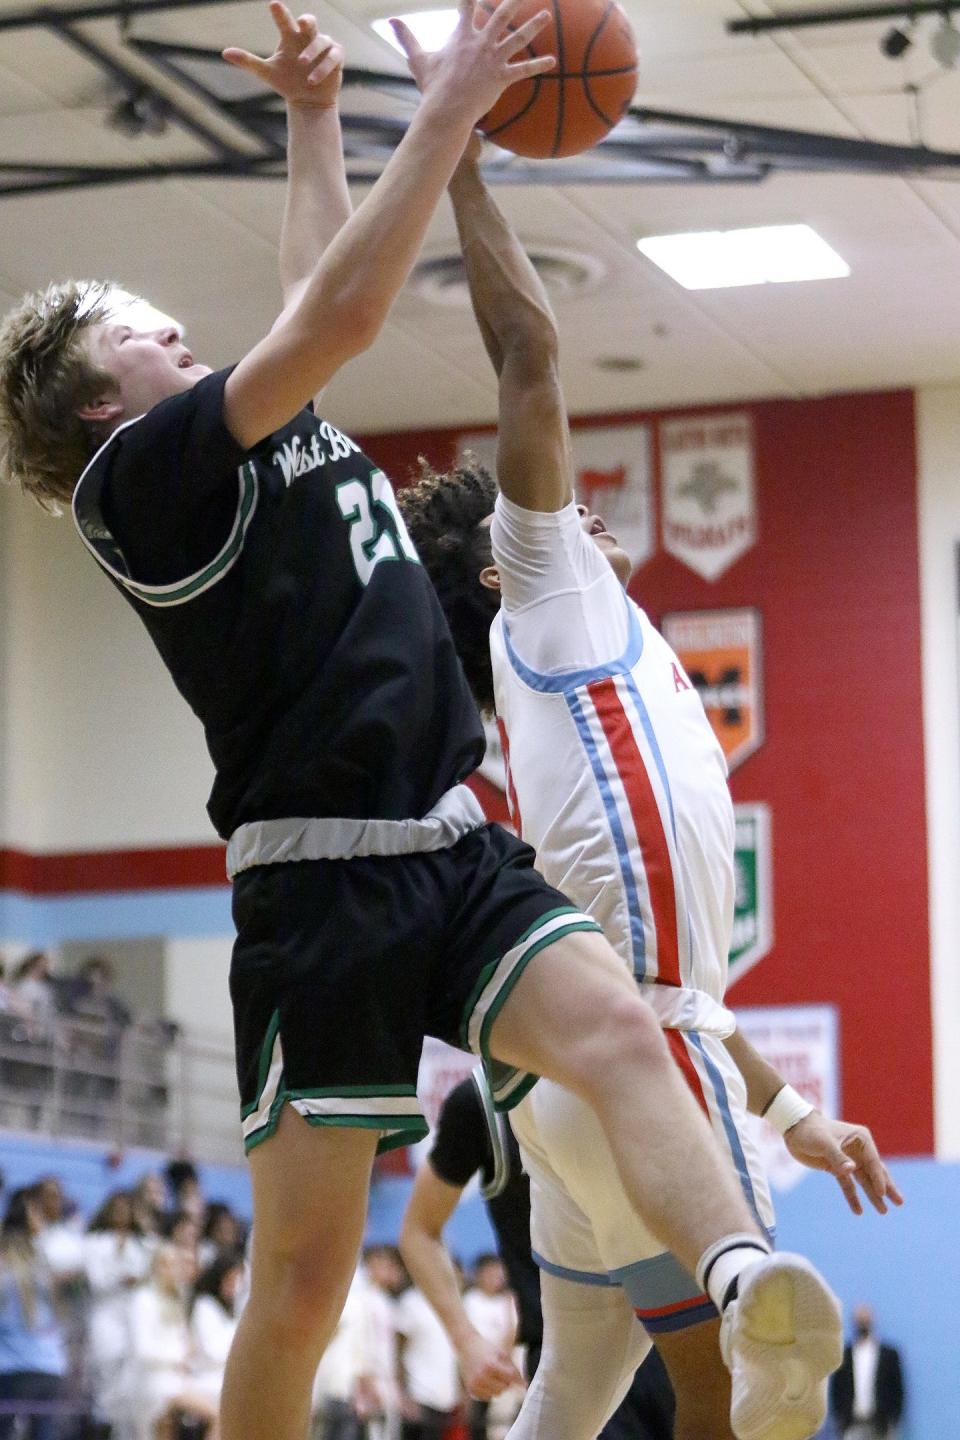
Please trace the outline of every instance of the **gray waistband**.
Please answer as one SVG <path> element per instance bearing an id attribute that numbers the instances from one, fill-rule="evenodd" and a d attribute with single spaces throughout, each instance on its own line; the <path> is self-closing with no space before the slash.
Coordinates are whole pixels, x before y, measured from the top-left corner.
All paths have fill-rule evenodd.
<path id="1" fill-rule="evenodd" d="M 465 785 L 459 785 L 446 792 L 424 818 L 396 821 L 377 819 L 328 818 L 294 818 L 249 823 L 239 827 L 231 836 L 227 849 L 227 874 L 230 879 L 245 870 L 260 865 L 328 859 L 346 859 L 371 856 L 385 857 L 437 851 L 452 846 L 471 831 L 486 823 L 484 813 L 474 793 Z"/>

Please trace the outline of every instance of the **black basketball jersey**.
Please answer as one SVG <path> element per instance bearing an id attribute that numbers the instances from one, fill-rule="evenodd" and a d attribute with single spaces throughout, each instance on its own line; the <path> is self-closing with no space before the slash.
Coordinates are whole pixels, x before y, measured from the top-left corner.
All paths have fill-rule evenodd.
<path id="1" fill-rule="evenodd" d="M 387 479 L 349 438 L 308 409 L 248 453 L 237 444 L 222 422 L 223 387 L 229 372 L 222 370 L 118 429 L 87 467 L 74 494 L 74 515 L 83 540 L 142 619 L 184 698 L 202 721 L 217 774 L 207 809 L 217 830 L 226 839 L 240 823 L 289 817 L 420 818 L 483 758 L 483 732 L 433 587 L 419 563 Z"/>

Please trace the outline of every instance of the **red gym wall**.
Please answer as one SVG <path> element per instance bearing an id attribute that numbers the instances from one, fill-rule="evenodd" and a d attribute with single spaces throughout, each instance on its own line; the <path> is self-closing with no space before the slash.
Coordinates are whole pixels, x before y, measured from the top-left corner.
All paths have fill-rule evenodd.
<path id="1" fill-rule="evenodd" d="M 749 409 L 755 423 L 759 542 L 715 583 L 706 582 L 661 549 L 637 571 L 630 590 L 656 622 L 664 612 L 754 605 L 763 616 L 766 740 L 731 777 L 735 801 L 768 803 L 773 821 L 775 940 L 773 951 L 731 990 L 734 1005 L 834 1003 L 841 1017 L 841 1102 L 846 1115 L 870 1124 L 883 1152 L 896 1155 L 933 1153 L 930 987 L 921 687 L 914 414 L 913 394 L 899 392 L 723 408 Z M 364 447 L 398 484 L 410 474 L 421 452 L 440 467 L 454 459 L 457 430 L 366 437 Z M 656 416 L 638 414 L 592 417 L 585 425 L 648 421 Z"/>

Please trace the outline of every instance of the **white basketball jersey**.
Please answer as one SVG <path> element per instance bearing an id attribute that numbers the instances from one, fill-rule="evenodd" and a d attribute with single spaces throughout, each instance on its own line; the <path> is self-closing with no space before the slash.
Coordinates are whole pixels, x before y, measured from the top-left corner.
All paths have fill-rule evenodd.
<path id="1" fill-rule="evenodd" d="M 576 905 L 597 919 L 667 1026 L 730 1034 L 734 1019 L 723 1006 L 734 903 L 734 818 L 724 757 L 697 694 L 673 651 L 639 608 L 623 592 L 593 540 L 561 516 L 535 517 L 500 500 L 493 530 L 494 555 L 501 571 L 505 603 L 492 628 L 491 647 L 498 721 L 503 739 L 511 813 L 519 833 L 536 850 L 541 873 Z M 524 655 L 588 658 L 597 653 L 600 607 L 622 607 L 613 617 L 627 642 L 616 659 L 542 672 L 531 667 Z M 504 573 L 529 540 L 541 553 L 518 589 Z M 576 566 L 576 588 L 559 583 L 554 560 Z M 549 556 L 545 547 L 558 544 L 560 556 Z M 563 630 L 549 637 L 543 628 L 555 625 Z"/>

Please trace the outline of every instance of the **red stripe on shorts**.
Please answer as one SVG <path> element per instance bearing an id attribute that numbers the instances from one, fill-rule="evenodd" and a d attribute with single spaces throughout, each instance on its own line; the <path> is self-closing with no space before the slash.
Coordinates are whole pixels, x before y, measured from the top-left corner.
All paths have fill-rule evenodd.
<path id="1" fill-rule="evenodd" d="M 700 1078 L 688 1052 L 682 1033 L 676 1030 L 667 1029 L 663 1032 L 673 1058 L 700 1107 L 709 1118 L 709 1109 Z"/>

